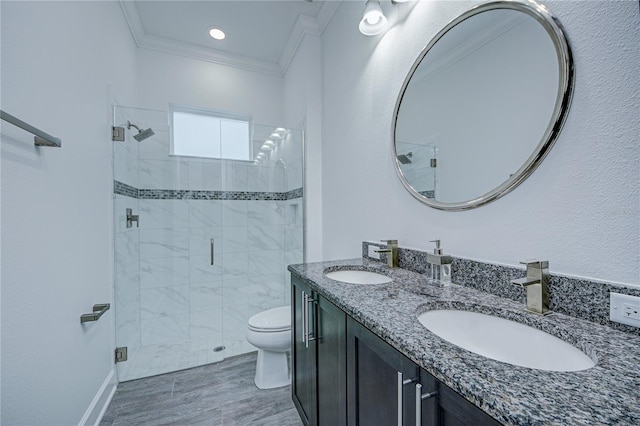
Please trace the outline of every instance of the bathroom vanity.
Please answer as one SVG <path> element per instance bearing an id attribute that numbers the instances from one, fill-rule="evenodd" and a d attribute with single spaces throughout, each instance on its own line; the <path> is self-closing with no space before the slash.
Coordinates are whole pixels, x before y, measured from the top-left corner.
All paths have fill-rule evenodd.
<path id="1" fill-rule="evenodd" d="M 421 274 L 403 269 L 391 269 L 383 264 L 365 259 L 293 265 L 288 267 L 292 275 L 292 398 L 305 425 L 370 425 L 511 424 L 640 424 L 640 397 L 636 391 L 640 386 L 640 337 L 583 320 L 556 313 L 543 317 L 525 312 L 520 303 L 456 284 L 443 286 Z M 554 335 L 578 348 L 596 363 L 594 367 L 577 371 L 545 371 L 500 362 L 461 348 L 431 333 L 418 319 L 419 314 L 436 309 L 453 309 L 479 312 L 520 322 Z M 337 270 L 363 270 L 387 276 L 393 281 L 381 284 L 358 284 L 330 279 L 325 274 Z"/>

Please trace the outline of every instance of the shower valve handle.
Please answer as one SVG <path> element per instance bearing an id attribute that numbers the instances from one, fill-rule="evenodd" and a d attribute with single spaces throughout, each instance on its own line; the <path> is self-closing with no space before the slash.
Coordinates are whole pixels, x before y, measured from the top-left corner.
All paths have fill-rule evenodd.
<path id="1" fill-rule="evenodd" d="M 131 228 L 133 226 L 133 222 L 136 222 L 136 227 L 139 227 L 139 215 L 133 215 L 132 213 L 132 209 L 127 207 L 126 212 L 126 226 L 127 228 Z"/>

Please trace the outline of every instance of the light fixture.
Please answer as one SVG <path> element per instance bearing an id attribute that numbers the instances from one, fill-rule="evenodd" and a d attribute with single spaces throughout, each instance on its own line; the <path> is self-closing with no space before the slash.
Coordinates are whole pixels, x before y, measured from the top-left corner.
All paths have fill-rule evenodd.
<path id="1" fill-rule="evenodd" d="M 226 36 L 224 32 L 221 30 L 217 28 L 211 28 L 209 31 L 210 36 L 215 39 L 217 40 L 221 40 L 225 39 Z"/>
<path id="2" fill-rule="evenodd" d="M 273 148 L 273 146 L 270 146 L 265 143 L 261 146 L 261 150 L 266 151 L 271 151 Z"/>
<path id="3" fill-rule="evenodd" d="M 370 36 L 376 35 L 382 33 L 388 27 L 388 21 L 381 8 L 379 1 L 375 0 L 367 0 L 364 13 L 362 19 L 359 24 L 359 29 L 362 34 Z"/>
<path id="4" fill-rule="evenodd" d="M 280 133 L 274 132 L 269 136 L 269 137 L 273 139 L 282 139 L 282 135 Z"/>
<path id="5" fill-rule="evenodd" d="M 273 142 L 271 139 L 267 139 L 264 143 L 264 145 L 268 146 L 272 148 L 275 146 L 274 140 Z"/>

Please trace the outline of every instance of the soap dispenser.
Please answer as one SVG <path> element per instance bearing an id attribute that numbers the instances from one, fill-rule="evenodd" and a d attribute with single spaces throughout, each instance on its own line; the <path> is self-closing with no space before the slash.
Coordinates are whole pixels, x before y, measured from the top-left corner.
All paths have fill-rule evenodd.
<path id="1" fill-rule="evenodd" d="M 444 255 L 441 247 L 440 246 L 440 239 L 430 241 L 436 244 L 433 254 L 427 253 L 427 262 L 430 266 L 431 274 L 431 279 L 438 281 L 444 284 L 448 284 L 451 283 L 451 264 L 452 258 L 448 255 Z"/>

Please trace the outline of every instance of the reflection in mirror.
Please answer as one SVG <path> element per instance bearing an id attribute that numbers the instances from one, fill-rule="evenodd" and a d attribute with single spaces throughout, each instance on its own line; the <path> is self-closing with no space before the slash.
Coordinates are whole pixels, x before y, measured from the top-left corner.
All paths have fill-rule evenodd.
<path id="1" fill-rule="evenodd" d="M 416 198 L 436 208 L 459 210 L 478 206 L 497 198 L 512 189 L 531 173 L 550 148 L 564 120 L 571 92 L 572 65 L 567 44 L 560 29 L 545 9 L 532 3 L 496 2 L 478 6 L 452 22 L 429 44 L 414 66 L 398 101 L 394 132 L 396 161 L 401 179 Z"/>

